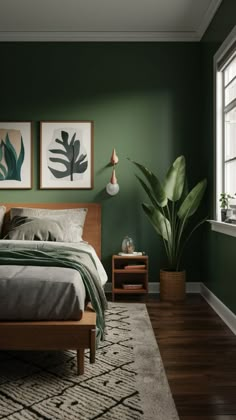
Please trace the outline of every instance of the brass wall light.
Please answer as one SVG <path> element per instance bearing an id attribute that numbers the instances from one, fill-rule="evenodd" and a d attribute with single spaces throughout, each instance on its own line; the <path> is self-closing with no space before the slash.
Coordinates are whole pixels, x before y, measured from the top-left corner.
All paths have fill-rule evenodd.
<path id="1" fill-rule="evenodd" d="M 110 161 L 113 166 L 112 175 L 110 181 L 106 186 L 106 190 L 108 194 L 112 196 L 117 194 L 119 191 L 119 185 L 117 181 L 115 170 L 115 164 L 116 166 L 119 160 L 117 155 L 115 149 L 113 149 Z"/>

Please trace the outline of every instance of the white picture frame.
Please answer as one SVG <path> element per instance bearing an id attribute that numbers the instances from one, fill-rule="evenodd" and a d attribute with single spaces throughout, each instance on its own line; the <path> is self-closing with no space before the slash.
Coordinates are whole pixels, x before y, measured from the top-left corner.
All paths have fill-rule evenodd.
<path id="1" fill-rule="evenodd" d="M 40 121 L 40 189 L 93 189 L 93 121 Z"/>
<path id="2" fill-rule="evenodd" d="M 1 121 L 0 124 L 0 189 L 32 189 L 32 121 Z"/>

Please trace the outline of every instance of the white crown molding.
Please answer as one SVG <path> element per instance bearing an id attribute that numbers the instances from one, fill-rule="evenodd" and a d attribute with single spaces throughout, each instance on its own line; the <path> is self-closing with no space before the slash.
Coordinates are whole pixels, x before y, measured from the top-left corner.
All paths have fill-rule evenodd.
<path id="1" fill-rule="evenodd" d="M 216 12 L 222 1 L 223 0 L 211 0 L 209 5 L 202 17 L 200 25 L 195 29 L 188 31 L 106 31 L 58 31 L 54 30 L 44 31 L 0 31 L 0 42 L 198 42 L 200 40 Z"/>
<path id="2" fill-rule="evenodd" d="M 195 31 L 183 32 L 111 32 L 71 32 L 67 31 L 63 32 L 58 32 L 54 31 L 48 32 L 44 31 L 36 32 L 8 32 L 0 31 L 0 42 L 196 42 L 200 40 L 198 35 Z"/>
<path id="3" fill-rule="evenodd" d="M 204 15 L 202 20 L 196 32 L 198 39 L 201 40 L 201 39 L 209 25 L 215 14 L 217 10 L 222 2 L 222 0 L 212 0 Z"/>
<path id="4" fill-rule="evenodd" d="M 236 315 L 215 295 L 203 284 L 201 284 L 201 294 L 208 303 L 220 317 L 224 322 L 232 331 L 236 336 Z"/>

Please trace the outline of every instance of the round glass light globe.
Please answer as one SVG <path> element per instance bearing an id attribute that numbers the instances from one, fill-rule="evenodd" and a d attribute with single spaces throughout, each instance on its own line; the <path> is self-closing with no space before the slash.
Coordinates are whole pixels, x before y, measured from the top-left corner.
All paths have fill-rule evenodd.
<path id="1" fill-rule="evenodd" d="M 119 185 L 118 183 L 114 183 L 114 184 L 109 182 L 106 186 L 106 190 L 108 194 L 112 196 L 117 194 L 119 191 Z"/>

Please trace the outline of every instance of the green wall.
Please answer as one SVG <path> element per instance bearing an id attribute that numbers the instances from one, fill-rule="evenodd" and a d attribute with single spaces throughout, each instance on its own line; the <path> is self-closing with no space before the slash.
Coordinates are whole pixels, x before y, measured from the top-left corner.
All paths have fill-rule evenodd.
<path id="1" fill-rule="evenodd" d="M 119 251 L 123 237 L 127 234 L 131 235 L 136 243 L 136 249 L 146 251 L 150 257 L 150 281 L 157 281 L 159 269 L 165 262 L 161 244 L 141 209 L 140 204 L 144 196 L 134 175 L 135 171 L 131 163 L 125 158 L 130 157 L 149 166 L 155 172 L 163 176 L 169 165 L 179 154 L 185 154 L 188 164 L 190 185 L 205 175 L 198 163 L 202 156 L 201 143 L 201 122 L 200 103 L 201 99 L 200 62 L 200 45 L 195 43 L 0 43 L 1 64 L 0 69 L 1 91 L 0 111 L 2 120 L 33 120 L 34 166 L 34 180 L 33 189 L 29 191 L 1 191 L 1 201 L 44 202 L 54 202 L 97 201 L 102 203 L 102 260 L 110 275 L 111 255 Z M 94 149 L 94 169 L 95 178 L 94 189 L 89 191 L 72 190 L 39 190 L 39 120 L 82 120 L 94 120 L 95 126 Z M 193 239 L 191 249 L 187 250 L 186 266 L 189 280 L 199 280 L 202 259 L 199 253 L 200 234 Z M 111 168 L 107 166 L 114 146 L 120 159 L 116 172 L 121 191 L 116 197 L 110 197 L 105 193 L 104 189 L 111 176 Z"/>
<path id="2" fill-rule="evenodd" d="M 214 175 L 214 152 L 213 123 L 213 56 L 227 36 L 236 24 L 236 4 L 235 0 L 223 0 L 223 1 L 201 42 L 204 96 L 203 101 L 203 136 L 204 148 L 203 163 L 209 182 L 208 206 L 210 210 L 211 217 L 213 217 L 213 207 L 214 199 L 213 195 Z M 236 260 L 235 256 L 236 238 L 211 231 L 209 225 L 204 242 L 204 262 L 205 270 L 203 280 L 207 287 L 236 314 Z"/>
<path id="3" fill-rule="evenodd" d="M 157 281 L 159 268 L 164 265 L 165 260 L 161 242 L 144 216 L 140 204 L 144 196 L 134 176 L 134 167 L 126 160 L 128 156 L 147 165 L 155 172 L 163 176 L 170 163 L 181 153 L 187 157 L 189 185 L 204 177 L 208 177 L 208 188 L 204 209 L 212 217 L 213 207 L 213 55 L 236 23 L 236 0 L 224 0 L 200 43 L 0 43 L 1 64 L 0 69 L 1 91 L 0 111 L 2 120 L 33 120 L 34 168 L 34 178 L 33 189 L 29 191 L 1 191 L 1 201 L 16 202 L 54 202 L 97 201 L 102 203 L 102 261 L 110 275 L 111 255 L 119 250 L 123 238 L 127 233 L 135 239 L 137 249 L 146 251 L 150 255 L 151 281 Z M 94 170 L 95 178 L 94 189 L 90 191 L 70 190 L 39 190 L 39 121 L 44 120 L 84 120 L 94 120 L 95 125 L 94 150 Z M 236 239 L 209 231 L 210 227 L 206 225 L 198 231 L 186 251 L 185 260 L 189 281 L 202 280 L 232 311 L 236 312 L 235 294 L 236 290 L 235 276 L 236 262 L 233 251 Z M 120 193 L 114 197 L 107 196 L 104 189 L 111 175 L 111 168 L 107 166 L 114 146 L 120 159 L 117 169 L 117 175 L 120 186 Z"/>

